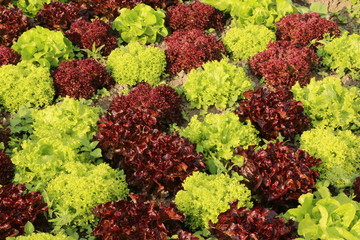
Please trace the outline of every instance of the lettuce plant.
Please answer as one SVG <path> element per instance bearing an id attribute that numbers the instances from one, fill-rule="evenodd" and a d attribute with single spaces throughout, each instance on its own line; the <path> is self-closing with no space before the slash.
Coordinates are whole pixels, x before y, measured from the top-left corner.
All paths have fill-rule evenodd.
<path id="1" fill-rule="evenodd" d="M 39 10 L 42 9 L 44 3 L 49 3 L 52 1 L 50 0 L 13 0 L 12 3 L 15 7 L 20 8 L 21 8 L 25 15 L 26 15 L 29 17 L 34 17 Z M 67 0 L 57 0 L 60 1 L 64 2 Z"/>
<path id="2" fill-rule="evenodd" d="M 161 201 L 147 201 L 144 196 L 135 194 L 130 194 L 131 201 L 122 200 L 115 202 L 109 202 L 96 206 L 92 211 L 94 215 L 100 217 L 99 223 L 93 231 L 93 235 L 98 236 L 105 240 L 118 239 L 151 239 L 166 240 L 168 235 L 170 235 L 179 228 L 179 224 L 185 220 L 185 215 L 178 211 L 174 203 L 166 204 Z"/>
<path id="3" fill-rule="evenodd" d="M 91 209 L 97 205 L 105 202 L 125 199 L 129 193 L 123 172 L 113 169 L 108 165 L 104 163 L 98 165 L 76 162 L 68 162 L 64 164 L 64 172 L 49 182 L 45 190 L 47 194 L 48 203 L 52 210 L 54 215 L 52 221 L 55 227 L 55 232 L 59 231 L 61 227 L 67 228 L 71 225 L 79 226 L 83 228 L 89 228 L 88 224 L 95 225 L 95 216 L 91 213 Z"/>
<path id="4" fill-rule="evenodd" d="M 300 44 L 304 46 L 310 44 L 312 40 L 318 41 L 323 39 L 324 34 L 334 37 L 340 35 L 340 31 L 338 27 L 337 23 L 322 18 L 319 14 L 315 12 L 301 14 L 299 13 L 294 13 L 283 17 L 280 21 L 276 22 L 276 35 L 278 40 L 290 41 L 296 44 Z"/>
<path id="5" fill-rule="evenodd" d="M 291 0 L 202 0 L 202 2 L 210 5 L 222 11 L 230 14 L 233 19 L 236 19 L 233 22 L 234 26 L 243 27 L 250 24 L 263 25 L 267 27 L 274 28 L 274 24 L 278 21 L 283 17 L 289 14 L 296 12 L 296 9 L 293 4 Z"/>
<path id="6" fill-rule="evenodd" d="M 360 156 L 359 143 L 360 137 L 354 134 L 350 131 L 335 131 L 332 129 L 324 129 L 316 128 L 305 132 L 301 135 L 300 142 L 300 147 L 309 153 L 313 156 L 322 160 L 322 164 L 315 168 L 320 174 L 320 179 L 325 180 L 329 180 L 332 185 L 338 188 L 343 188 L 349 186 L 351 186 L 354 180 L 358 175 L 360 167 Z"/>
<path id="7" fill-rule="evenodd" d="M 251 80 L 246 74 L 243 68 L 230 64 L 227 60 L 223 59 L 224 60 L 204 63 L 201 68 L 195 70 L 191 70 L 186 81 L 183 86 L 187 100 L 191 102 L 191 107 L 207 110 L 210 106 L 214 106 L 219 109 L 225 109 L 233 106 L 237 100 L 242 98 L 242 93 L 253 88 Z"/>
<path id="8" fill-rule="evenodd" d="M 311 118 L 313 127 L 323 127 L 346 130 L 348 129 L 356 132 L 360 132 L 360 121 L 359 117 L 360 111 L 360 102 L 359 89 L 355 87 L 348 87 L 342 86 L 341 79 L 334 77 L 327 77 L 320 81 L 317 81 L 313 78 L 307 86 L 302 88 L 297 84 L 291 89 L 294 94 L 295 99 L 302 102 L 305 109 L 305 113 Z"/>
<path id="9" fill-rule="evenodd" d="M 235 153 L 245 157 L 245 162 L 241 167 L 235 165 L 233 169 L 245 178 L 244 183 L 253 193 L 257 195 L 256 199 L 261 204 L 278 208 L 280 210 L 288 205 L 293 200 L 297 200 L 302 194 L 310 192 L 314 189 L 316 180 L 319 176 L 318 171 L 311 169 L 321 163 L 320 159 L 314 157 L 303 150 L 284 145 L 283 143 L 268 143 L 265 148 L 256 149 L 254 145 L 246 149 L 240 147 L 236 148 Z"/>
<path id="10" fill-rule="evenodd" d="M 354 200 L 360 202 L 360 177 L 356 177 L 355 181 L 353 183 L 353 188 L 355 197 Z"/>
<path id="11" fill-rule="evenodd" d="M 141 2 L 151 6 L 151 7 L 155 8 L 159 8 L 166 9 L 170 6 L 178 4 L 182 1 L 176 0 L 141 0 Z"/>
<path id="12" fill-rule="evenodd" d="M 117 83 L 122 84 L 134 85 L 143 81 L 148 83 L 154 86 L 160 83 L 161 78 L 164 73 L 166 66 L 166 58 L 165 54 L 163 50 L 159 48 L 150 46 L 150 47 L 143 46 L 136 42 L 131 43 L 124 47 L 122 46 L 112 51 L 108 58 L 107 63 L 108 70 L 109 70 Z"/>
<path id="13" fill-rule="evenodd" d="M 17 52 L 10 48 L 3 45 L 0 45 L 0 67 L 3 65 L 11 64 L 15 65 L 20 62 L 21 58 L 19 54 Z"/>
<path id="14" fill-rule="evenodd" d="M 9 127 L 2 121 L 0 121 L 0 150 L 3 150 L 9 147 L 10 134 L 11 131 Z"/>
<path id="15" fill-rule="evenodd" d="M 63 32 L 54 31 L 38 26 L 23 33 L 13 45 L 12 48 L 20 54 L 22 59 L 37 64 L 41 66 L 52 67 L 56 67 L 62 61 L 72 59 L 75 55 L 73 51 L 74 47 L 70 41 L 61 33 Z"/>
<path id="16" fill-rule="evenodd" d="M 299 199 L 300 204 L 297 208 L 289 209 L 284 216 L 287 219 L 291 219 L 299 223 L 297 232 L 300 236 L 299 240 L 306 240 L 319 239 L 323 240 L 334 239 L 360 239 L 360 233 L 359 227 L 360 223 L 360 205 L 358 202 L 354 201 L 343 193 L 341 193 L 336 196 L 332 196 L 326 185 L 318 186 L 318 191 L 314 193 L 309 193 L 302 195 Z"/>
<path id="17" fill-rule="evenodd" d="M 215 223 L 209 222 L 210 229 L 208 230 L 212 233 L 212 237 L 216 237 L 218 239 L 248 239 L 249 236 L 254 239 L 273 239 L 284 240 L 293 239 L 298 236 L 293 232 L 296 232 L 296 226 L 295 222 L 291 220 L 287 222 L 274 211 L 270 209 L 264 208 L 261 206 L 257 206 L 251 209 L 244 207 L 237 208 L 238 201 L 229 202 L 230 209 L 220 214 L 217 218 L 218 221 Z"/>
<path id="18" fill-rule="evenodd" d="M 11 46 L 14 41 L 16 41 L 19 36 L 24 32 L 30 28 L 30 19 L 23 14 L 20 8 L 7 8 L 0 5 L 0 45 Z"/>
<path id="19" fill-rule="evenodd" d="M 0 210 L 1 214 L 0 223 L 0 239 L 6 239 L 6 237 L 13 237 L 24 234 L 24 230 L 25 226 L 28 222 L 33 223 L 40 214 L 44 212 L 48 211 L 48 207 L 46 203 L 43 202 L 43 197 L 40 193 L 36 192 L 30 192 L 26 191 L 25 185 L 8 184 L 4 186 L 0 187 Z"/>
<path id="20" fill-rule="evenodd" d="M 49 3 L 45 3 L 42 9 L 36 14 L 35 18 L 39 25 L 46 28 L 53 30 L 61 30 L 65 31 L 69 29 L 71 24 L 78 19 L 86 17 L 79 13 L 83 10 L 81 5 L 77 3 L 69 2 L 71 3 L 66 3 L 55 1 Z"/>
<path id="21" fill-rule="evenodd" d="M 54 96 L 53 80 L 50 76 L 50 72 L 48 68 L 40 66 L 36 66 L 28 62 L 21 62 L 16 65 L 4 65 L 0 67 L 0 105 L 8 111 L 13 112 L 17 111 L 21 105 L 25 105 L 36 108 L 43 107 L 52 103 Z"/>
<path id="22" fill-rule="evenodd" d="M 107 71 L 105 67 L 101 64 L 92 58 L 87 58 L 89 59 L 64 61 L 60 63 L 58 67 L 53 71 L 51 75 L 53 79 L 55 91 L 56 95 L 64 97 L 69 96 L 76 99 L 81 98 L 89 99 L 96 93 L 98 89 L 104 88 L 108 89 L 115 84 L 114 80 Z"/>
<path id="23" fill-rule="evenodd" d="M 323 46 L 319 47 L 317 53 L 322 59 L 322 63 L 329 68 L 339 74 L 339 78 L 347 74 L 348 74 L 355 79 L 358 79 L 360 76 L 360 48 L 358 47 L 360 43 L 360 34 L 352 34 L 344 33 L 341 37 L 333 39 L 332 41 L 325 41 Z"/>
<path id="24" fill-rule="evenodd" d="M 14 170 L 15 170 L 15 166 L 12 162 L 9 156 L 6 155 L 4 150 L 2 149 L 0 149 L 0 185 L 4 185 L 9 184 L 11 183 L 14 176 L 15 175 Z"/>
<path id="25" fill-rule="evenodd" d="M 193 29 L 191 30 L 179 30 L 166 37 L 164 40 L 168 48 L 165 51 L 168 64 L 167 69 L 168 72 L 173 75 L 183 70 L 187 72 L 192 69 L 200 68 L 202 64 L 208 61 L 220 60 L 225 53 L 225 49 L 222 42 L 216 40 L 215 36 L 208 35 L 202 31 L 197 29 Z"/>
<path id="26" fill-rule="evenodd" d="M 268 44 L 267 49 L 257 54 L 251 58 L 249 62 L 251 70 L 257 75 L 263 76 L 268 84 L 274 87 L 281 87 L 287 89 L 291 88 L 298 81 L 302 87 L 310 82 L 311 70 L 315 67 L 319 60 L 319 58 L 313 50 L 306 46 L 302 47 L 296 45 L 289 41 L 276 41 Z"/>
<path id="27" fill-rule="evenodd" d="M 120 10 L 120 16 L 116 18 L 113 22 L 113 28 L 117 30 L 120 33 L 121 39 L 127 43 L 134 42 L 138 42 L 142 44 L 150 43 L 154 43 L 160 40 L 160 38 L 168 35 L 168 31 L 164 24 L 165 22 L 165 12 L 161 9 L 156 10 L 149 6 L 142 3 L 131 9 L 124 8 Z"/>
<path id="28" fill-rule="evenodd" d="M 202 3 L 198 1 L 195 1 L 190 4 L 180 3 L 174 6 L 169 7 L 166 12 L 166 21 L 170 28 L 174 30 L 185 29 L 189 30 L 194 29 L 206 30 L 212 28 L 217 30 L 221 30 L 224 26 L 225 21 L 225 17 L 222 12 L 209 5 Z"/>
<path id="29" fill-rule="evenodd" d="M 280 135 L 286 139 L 293 140 L 297 134 L 299 134 L 306 130 L 310 127 L 310 118 L 304 114 L 304 107 L 302 103 L 294 100 L 291 92 L 287 90 L 277 89 L 273 90 L 264 87 L 260 87 L 255 91 L 249 91 L 244 93 L 244 95 L 247 99 L 239 101 L 240 105 L 234 112 L 243 120 L 250 120 L 253 125 L 259 130 L 262 137 L 268 140 L 272 140 L 277 138 Z"/>
<path id="30" fill-rule="evenodd" d="M 92 22 L 84 20 L 83 18 L 72 23 L 69 30 L 65 32 L 66 37 L 70 39 L 73 43 L 81 48 L 91 50 L 95 48 L 101 48 L 100 53 L 105 56 L 109 55 L 111 51 L 118 47 L 116 38 L 117 36 L 116 32 L 112 30 L 110 24 L 106 23 L 103 21 L 98 19 Z"/>
<path id="31" fill-rule="evenodd" d="M 236 60 L 241 60 L 248 61 L 252 57 L 258 53 L 266 49 L 266 47 L 270 41 L 275 41 L 276 39 L 275 33 L 266 27 L 262 25 L 248 25 L 242 28 L 233 27 L 228 30 L 222 40 L 227 51 L 230 53 L 231 59 Z"/>
<path id="32" fill-rule="evenodd" d="M 247 147 L 250 145 L 258 144 L 260 140 L 257 136 L 258 131 L 249 123 L 246 124 L 239 121 L 238 117 L 233 112 L 228 112 L 224 114 L 214 114 L 210 113 L 206 115 L 203 121 L 199 121 L 197 115 L 193 116 L 190 121 L 190 122 L 186 128 L 180 130 L 181 137 L 182 136 L 190 139 L 190 141 L 196 143 L 196 151 L 204 154 L 206 163 L 211 173 L 215 174 L 218 172 L 226 172 L 226 163 L 234 157 L 233 154 L 235 148 L 239 146 Z"/>
<path id="33" fill-rule="evenodd" d="M 12 237 L 8 237 L 7 240 L 75 240 L 75 238 L 61 234 L 53 235 L 49 233 L 32 233 L 32 234 L 24 236 Z"/>
<path id="34" fill-rule="evenodd" d="M 239 179 L 233 178 L 223 174 L 217 175 L 208 175 L 205 173 L 195 172 L 184 181 L 183 186 L 184 190 L 179 191 L 176 195 L 174 201 L 180 211 L 184 212 L 187 218 L 185 223 L 193 230 L 205 228 L 208 228 L 208 224 L 210 220 L 214 222 L 219 214 L 229 209 L 228 201 L 238 200 L 239 207 L 247 207 L 251 208 L 252 204 L 250 200 L 251 194 L 245 185 L 239 183 Z"/>

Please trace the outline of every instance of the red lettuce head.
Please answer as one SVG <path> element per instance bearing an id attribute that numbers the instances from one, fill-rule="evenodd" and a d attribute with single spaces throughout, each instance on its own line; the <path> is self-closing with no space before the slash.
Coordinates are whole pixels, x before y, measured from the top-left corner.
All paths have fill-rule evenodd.
<path id="1" fill-rule="evenodd" d="M 19 62 L 21 61 L 21 56 L 14 50 L 10 48 L 3 45 L 0 45 L 0 67 L 3 65 L 11 64 L 15 65 Z"/>
<path id="2" fill-rule="evenodd" d="M 166 14 L 166 20 L 168 25 L 174 30 L 184 29 L 187 30 L 193 29 L 206 30 L 212 28 L 219 30 L 223 29 L 225 22 L 225 18 L 222 12 L 207 4 L 204 4 L 198 1 L 194 1 L 193 3 L 189 4 L 181 3 L 177 5 L 168 8 Z"/>
<path id="3" fill-rule="evenodd" d="M 268 44 L 267 49 L 257 54 L 250 59 L 249 62 L 251 70 L 257 75 L 263 76 L 268 84 L 274 87 L 281 87 L 289 90 L 297 81 L 302 86 L 307 85 L 310 80 L 312 68 L 319 62 L 319 58 L 316 54 L 313 49 L 296 45 L 289 41 L 276 41 Z"/>
<path id="4" fill-rule="evenodd" d="M 100 221 L 94 230 L 92 235 L 99 236 L 104 240 L 140 239 L 150 239 L 165 240 L 180 228 L 180 223 L 184 222 L 185 216 L 177 210 L 175 204 L 171 203 L 168 205 L 162 202 L 147 201 L 144 196 L 132 194 L 130 196 L 132 201 L 123 200 L 115 202 L 109 202 L 96 206 L 92 211 L 94 215 L 99 217 Z"/>
<path id="5" fill-rule="evenodd" d="M 113 78 L 109 74 L 104 66 L 95 60 L 91 58 L 88 59 L 64 61 L 60 63 L 58 67 L 52 73 L 52 77 L 54 81 L 54 87 L 57 95 L 64 97 L 67 95 L 76 99 L 81 98 L 89 99 L 95 94 L 98 89 L 105 88 L 109 89 L 115 82 Z"/>
<path id="6" fill-rule="evenodd" d="M 249 239 L 276 240 L 287 240 L 294 239 L 299 236 L 296 235 L 297 225 L 291 220 L 287 223 L 283 218 L 279 218 L 277 213 L 270 209 L 264 208 L 260 206 L 255 207 L 250 210 L 245 207 L 237 208 L 238 202 L 239 201 L 229 202 L 230 208 L 226 212 L 222 213 L 218 216 L 218 223 L 212 223 L 211 220 L 209 224 L 211 235 L 219 240 L 226 240 L 237 239 L 245 240 Z"/>
<path id="7" fill-rule="evenodd" d="M 263 87 L 262 87 L 255 91 L 251 90 L 244 93 L 246 100 L 240 100 L 240 106 L 234 111 L 239 116 L 241 120 L 250 120 L 255 127 L 259 130 L 262 137 L 268 140 L 276 139 L 280 134 L 288 140 L 293 140 L 296 134 L 300 134 L 309 128 L 311 122 L 309 117 L 304 114 L 304 105 L 299 101 L 293 100 L 293 94 L 288 90 L 277 89 L 273 90 Z"/>
<path id="8" fill-rule="evenodd" d="M 141 0 L 142 3 L 149 5 L 154 8 L 160 8 L 165 9 L 170 6 L 175 5 L 179 3 L 179 0 Z"/>
<path id="9" fill-rule="evenodd" d="M 111 51 L 118 47 L 116 38 L 117 36 L 115 31 L 111 29 L 111 25 L 101 20 L 96 20 L 91 22 L 81 19 L 72 23 L 69 30 L 65 33 L 66 37 L 70 39 L 73 43 L 81 48 L 92 50 L 94 43 L 96 48 L 98 48 L 104 45 L 100 52 L 101 54 L 106 56 L 110 54 Z"/>
<path id="10" fill-rule="evenodd" d="M 182 70 L 187 71 L 198 68 L 204 63 L 208 61 L 220 60 L 226 52 L 223 44 L 221 41 L 217 41 L 215 37 L 207 34 L 200 30 L 196 29 L 189 30 L 178 30 L 163 39 L 168 47 L 165 51 L 168 64 L 167 69 L 169 73 L 174 75 Z"/>
<path id="11" fill-rule="evenodd" d="M 261 148 L 256 151 L 256 146 L 251 146 L 246 150 L 241 147 L 235 148 L 235 154 L 242 155 L 245 159 L 244 164 L 240 167 L 234 166 L 233 169 L 246 179 L 244 183 L 254 194 L 258 195 L 257 201 L 262 204 L 270 206 L 274 205 L 288 209 L 288 203 L 291 204 L 295 201 L 297 204 L 297 199 L 303 194 L 311 192 L 315 187 L 316 180 L 319 176 L 318 172 L 311 168 L 321 164 L 321 160 L 312 156 L 303 150 L 277 143 L 268 143 L 265 149 Z"/>
<path id="12" fill-rule="evenodd" d="M 277 39 L 280 40 L 290 41 L 296 44 L 299 44 L 303 46 L 307 46 L 313 39 L 318 40 L 323 39 L 324 34 L 328 34 L 331 36 L 340 36 L 340 31 L 338 27 L 337 23 L 327 20 L 323 18 L 316 12 L 310 13 L 303 13 L 305 14 L 295 13 L 291 14 L 284 17 L 279 21 L 275 24 L 276 30 Z"/>
<path id="13" fill-rule="evenodd" d="M 11 46 L 14 41 L 16 41 L 21 34 L 26 31 L 30 28 L 30 19 L 23 14 L 21 10 L 22 9 L 14 8 L 5 8 L 4 6 L 0 6 L 0 45 Z"/>
<path id="14" fill-rule="evenodd" d="M 12 162 L 10 158 L 10 157 L 5 154 L 4 150 L 0 149 L 0 185 L 5 185 L 10 184 L 14 176 L 15 165 Z"/>
<path id="15" fill-rule="evenodd" d="M 7 237 L 13 237 L 24 234 L 24 228 L 26 223 L 29 222 L 34 223 L 40 212 L 46 212 L 48 209 L 47 204 L 43 202 L 43 198 L 40 193 L 36 192 L 25 193 L 25 185 L 8 184 L 0 188 L 0 239 L 4 239 Z"/>
<path id="16" fill-rule="evenodd" d="M 36 19 L 39 25 L 52 30 L 61 30 L 65 31 L 69 29 L 71 24 L 75 21 L 83 17 L 81 13 L 82 12 L 86 11 L 82 5 L 78 3 L 66 3 L 55 1 L 48 4 L 44 3 L 43 7 L 36 15 Z"/>

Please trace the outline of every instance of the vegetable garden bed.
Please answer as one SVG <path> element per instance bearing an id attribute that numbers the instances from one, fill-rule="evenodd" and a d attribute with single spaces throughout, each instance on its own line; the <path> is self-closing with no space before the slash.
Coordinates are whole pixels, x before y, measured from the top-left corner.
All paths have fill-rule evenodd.
<path id="1" fill-rule="evenodd" d="M 165 239 L 196 240 L 260 239 L 264 240 L 307 239 L 360 239 L 360 11 L 360 1 L 222 0 L 181 1 L 177 0 L 32 0 L 0 0 L 0 240 L 96 239 L 113 240 L 161 240 Z"/>

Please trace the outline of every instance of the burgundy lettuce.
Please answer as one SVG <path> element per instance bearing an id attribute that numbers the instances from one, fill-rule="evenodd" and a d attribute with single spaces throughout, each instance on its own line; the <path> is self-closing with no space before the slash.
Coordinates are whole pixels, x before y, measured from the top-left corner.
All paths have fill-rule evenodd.
<path id="1" fill-rule="evenodd" d="M 249 240 L 253 239 L 264 240 L 289 240 L 298 237 L 296 234 L 296 224 L 291 220 L 287 223 L 283 218 L 279 218 L 277 213 L 270 209 L 264 208 L 260 206 L 255 207 L 250 210 L 245 207 L 237 208 L 238 202 L 239 201 L 229 202 L 230 208 L 225 212 L 221 213 L 218 217 L 218 221 L 215 223 L 210 222 L 210 231 L 213 237 L 215 237 L 219 240 L 230 240 L 234 239 L 241 240 Z"/>
<path id="2" fill-rule="evenodd" d="M 276 23 L 276 31 L 277 39 L 280 40 L 290 41 L 296 44 L 300 44 L 303 46 L 307 46 L 313 39 L 318 40 L 323 39 L 324 34 L 328 34 L 331 36 L 339 36 L 341 32 L 338 27 L 337 23 L 327 20 L 323 18 L 316 12 L 306 13 L 302 14 L 298 13 L 294 13 L 286 16 Z"/>
<path id="3" fill-rule="evenodd" d="M 66 37 L 70 39 L 73 43 L 81 48 L 92 50 L 94 43 L 96 48 L 103 46 L 100 52 L 101 54 L 106 56 L 110 54 L 111 51 L 118 47 L 116 38 L 117 36 L 115 31 L 111 28 L 110 24 L 106 23 L 101 20 L 96 20 L 91 22 L 81 19 L 72 23 L 69 30 L 65 32 Z"/>
<path id="4" fill-rule="evenodd" d="M 165 9 L 170 6 L 178 4 L 181 1 L 177 0 L 141 0 L 142 3 L 149 5 L 154 8 L 160 8 Z"/>
<path id="5" fill-rule="evenodd" d="M 12 162 L 9 156 L 6 155 L 4 150 L 0 149 L 0 185 L 5 185 L 10 184 L 14 176 L 15 165 Z"/>
<path id="6" fill-rule="evenodd" d="M 71 24 L 75 21 L 84 17 L 81 13 L 86 11 L 82 5 L 78 3 L 66 3 L 55 1 L 48 4 L 44 3 L 43 7 L 36 15 L 36 19 L 39 25 L 52 30 L 61 30 L 65 31 L 69 29 Z"/>
<path id="7" fill-rule="evenodd" d="M 209 5 L 202 3 L 198 1 L 194 1 L 193 3 L 189 4 L 181 3 L 177 5 L 168 8 L 166 14 L 166 21 L 169 26 L 174 30 L 184 29 L 188 30 L 193 29 L 206 30 L 212 28 L 219 30 L 223 29 L 225 22 L 225 18 L 222 12 Z"/>
<path id="8" fill-rule="evenodd" d="M 204 63 L 208 61 L 220 60 L 226 52 L 224 46 L 222 42 L 217 40 L 214 36 L 207 34 L 200 30 L 196 29 L 192 29 L 190 30 L 178 30 L 174 32 L 170 35 L 164 38 L 167 48 L 165 51 L 168 64 L 167 69 L 169 73 L 174 75 L 182 70 L 187 71 L 198 68 Z"/>
<path id="9" fill-rule="evenodd" d="M 250 146 L 247 150 L 241 147 L 235 148 L 235 154 L 242 155 L 245 159 L 244 164 L 240 167 L 234 166 L 233 169 L 245 178 L 244 183 L 252 192 L 258 196 L 257 201 L 266 206 L 282 206 L 286 207 L 288 201 L 291 203 L 297 200 L 302 194 L 312 192 L 315 187 L 316 180 L 319 176 L 318 172 L 311 167 L 321 164 L 321 160 L 312 156 L 303 150 L 277 143 L 268 143 L 265 149 L 261 148 L 256 151 L 256 146 Z"/>
<path id="10" fill-rule="evenodd" d="M 180 230 L 177 234 L 178 236 L 179 237 L 173 240 L 200 240 L 200 238 L 196 237 L 196 236 L 189 232 L 183 231 L 185 230 Z"/>
<path id="11" fill-rule="evenodd" d="M 81 98 L 89 99 L 95 94 L 98 89 L 105 88 L 109 89 L 115 82 L 113 78 L 109 74 L 104 66 L 92 58 L 81 60 L 75 60 L 65 61 L 61 62 L 59 66 L 52 73 L 52 77 L 54 81 L 54 86 L 56 94 L 63 97 L 67 95 L 76 99 Z"/>
<path id="12" fill-rule="evenodd" d="M 150 239 L 165 240 L 179 229 L 181 223 L 185 221 L 185 216 L 178 211 L 174 203 L 168 205 L 163 202 L 147 201 L 143 196 L 130 194 L 132 201 L 121 200 L 116 202 L 109 202 L 96 206 L 92 211 L 94 215 L 100 218 L 99 223 L 93 231 L 93 235 L 99 236 L 104 240 L 140 239 Z"/>
<path id="13" fill-rule="evenodd" d="M 234 112 L 243 120 L 250 120 L 255 127 L 259 130 L 262 137 L 268 140 L 276 139 L 279 135 L 279 134 L 287 140 L 293 140 L 296 134 L 300 134 L 309 128 L 311 122 L 309 117 L 304 114 L 304 105 L 299 101 L 293 100 L 293 94 L 288 90 L 277 89 L 273 90 L 263 87 L 261 87 L 255 91 L 251 90 L 244 93 L 246 100 L 240 100 L 240 105 Z"/>
<path id="14" fill-rule="evenodd" d="M 26 186 L 21 184 L 17 185 L 13 184 L 9 184 L 0 188 L 0 239 L 4 239 L 7 237 L 13 237 L 24 234 L 24 228 L 26 223 L 29 222 L 34 223 L 39 214 L 48 210 L 47 204 L 43 202 L 43 198 L 41 194 L 37 192 L 26 193 Z"/>
<path id="15" fill-rule="evenodd" d="M 0 6 L 0 45 L 11 46 L 14 41 L 16 41 L 21 34 L 30 28 L 30 22 L 29 18 L 24 15 L 21 10 L 22 9 L 14 8 L 5 8 L 4 6 Z"/>
<path id="16" fill-rule="evenodd" d="M 21 58 L 20 54 L 19 54 L 14 50 L 10 48 L 3 45 L 0 45 L 0 67 L 3 65 L 11 64 L 16 65 L 19 61 L 20 63 Z"/>
<path id="17" fill-rule="evenodd" d="M 257 54 L 251 58 L 249 62 L 251 70 L 257 75 L 263 76 L 268 84 L 274 87 L 281 87 L 289 90 L 297 81 L 302 86 L 306 85 L 309 83 L 311 75 L 311 70 L 319 63 L 319 58 L 316 54 L 313 49 L 294 44 L 289 41 L 276 41 L 268 44 L 267 49 Z"/>

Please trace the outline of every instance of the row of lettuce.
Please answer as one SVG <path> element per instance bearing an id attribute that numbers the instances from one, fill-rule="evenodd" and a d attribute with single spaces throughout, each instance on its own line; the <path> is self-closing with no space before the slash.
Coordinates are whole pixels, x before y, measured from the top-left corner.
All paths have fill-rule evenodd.
<path id="1" fill-rule="evenodd" d="M 0 193 L 1 204 L 0 238 L 13 237 L 17 239 L 92 239 L 96 237 L 103 239 L 166 239 L 171 236 L 178 239 L 216 238 L 221 239 L 255 237 L 259 239 L 360 239 L 359 203 L 340 191 L 346 190 L 359 197 L 360 191 L 358 182 L 360 151 L 359 145 L 360 113 L 359 88 L 342 86 L 340 77 L 327 77 L 318 82 L 311 78 L 311 73 L 321 63 L 339 74 L 358 79 L 360 66 L 359 35 L 341 33 L 336 24 L 313 13 L 292 13 L 298 10 L 288 1 L 208 1 L 187 4 L 179 3 L 163 11 L 138 2 L 120 1 L 127 6 L 116 13 L 108 7 L 117 1 L 60 2 L 52 2 L 35 8 L 22 1 L 14 1 L 6 8 L 0 6 L 0 23 L 7 30 L 0 33 L 0 64 L 0 106 L 13 114 L 9 127 L 0 127 L 0 138 L 7 152 L 1 150 Z M 90 105 L 89 99 L 101 88 L 110 89 L 115 83 L 135 86 L 128 94 L 115 97 L 107 111 Z M 180 91 L 191 107 L 206 111 L 213 106 L 226 112 L 219 114 L 195 115 L 183 128 L 183 99 Z M 179 91 L 160 83 L 182 71 L 188 72 L 187 80 Z M 239 60 L 248 61 L 251 72 L 264 78 L 267 85 L 255 87 L 244 68 L 232 64 Z M 222 13 L 231 15 L 232 26 L 219 41 L 217 31 L 223 31 L 226 16 Z M 167 48 L 163 50 L 157 47 L 142 45 L 160 41 L 163 36 Z M 150 1 L 149 5 L 166 6 L 172 1 Z M 88 21 L 95 16 L 106 17 L 111 23 L 101 20 Z M 63 97 L 62 102 L 54 105 L 54 98 Z M 328 184 L 336 192 L 336 196 L 331 195 Z M 210 28 L 217 29 L 211 34 L 204 32 Z M 12 5 L 22 8 L 26 16 Z M 53 233 L 32 233 L 36 230 Z M 173 200 L 170 204 L 160 199 Z M 279 219 L 276 213 L 283 213 Z"/>

